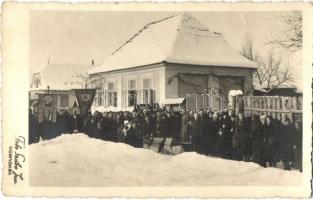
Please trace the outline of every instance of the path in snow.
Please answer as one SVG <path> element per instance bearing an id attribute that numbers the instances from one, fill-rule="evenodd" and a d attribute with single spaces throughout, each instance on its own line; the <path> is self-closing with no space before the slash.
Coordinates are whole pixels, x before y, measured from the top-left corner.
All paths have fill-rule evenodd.
<path id="1" fill-rule="evenodd" d="M 289 171 L 273 168 L 264 168 L 254 163 L 227 160 L 219 158 L 209 157 L 192 152 L 184 153 L 174 156 L 159 154 L 151 150 L 134 148 L 126 144 L 109 142 L 96 139 L 90 138 L 84 134 L 69 134 L 62 135 L 54 139 L 30 145 L 30 184 L 33 186 L 197 186 L 220 185 L 228 186 L 239 185 L 297 185 L 301 183 L 301 173 L 297 171 Z"/>

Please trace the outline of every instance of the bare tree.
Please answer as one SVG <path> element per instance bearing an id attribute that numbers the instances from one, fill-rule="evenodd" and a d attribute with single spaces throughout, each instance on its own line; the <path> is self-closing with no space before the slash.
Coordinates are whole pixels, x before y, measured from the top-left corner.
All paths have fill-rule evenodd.
<path id="1" fill-rule="evenodd" d="M 268 43 L 276 47 L 278 47 L 289 50 L 294 52 L 297 51 L 302 48 L 302 36 L 303 38 L 302 29 L 302 13 L 298 11 L 294 11 L 286 15 L 281 16 L 282 21 L 286 24 L 287 28 L 280 32 L 272 36 L 272 40 L 271 38 Z"/>
<path id="2" fill-rule="evenodd" d="M 292 82 L 292 75 L 288 65 L 287 67 L 285 62 L 284 64 L 282 57 L 276 54 L 273 49 L 273 46 L 269 49 L 268 54 L 263 57 L 259 55 L 257 50 L 252 36 L 247 33 L 243 40 L 242 47 L 240 51 L 241 55 L 252 61 L 257 65 L 257 69 L 253 75 L 253 79 L 254 83 L 260 85 L 269 93 L 270 91 L 287 82 Z"/>
<path id="3" fill-rule="evenodd" d="M 273 50 L 273 48 L 271 48 L 265 58 L 264 61 L 260 61 L 260 69 L 261 73 L 259 73 L 260 75 L 260 79 L 259 79 L 262 86 L 269 92 L 274 89 L 285 83 L 288 83 L 293 82 L 293 78 L 289 66 L 285 66 L 288 64 L 284 63 L 283 62 L 283 58 L 280 56 L 275 54 Z"/>

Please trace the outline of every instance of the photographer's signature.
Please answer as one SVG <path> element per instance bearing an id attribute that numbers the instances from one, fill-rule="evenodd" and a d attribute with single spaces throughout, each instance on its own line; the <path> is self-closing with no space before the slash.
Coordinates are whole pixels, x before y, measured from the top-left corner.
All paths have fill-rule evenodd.
<path id="1" fill-rule="evenodd" d="M 22 181 L 24 180 L 22 171 L 23 165 L 23 164 L 25 161 L 25 157 L 23 154 L 25 147 L 26 142 L 25 137 L 21 136 L 19 136 L 15 138 L 15 142 L 14 146 L 10 146 L 9 149 L 8 169 L 8 175 L 9 175 L 13 176 L 14 184 L 16 184 L 20 181 Z"/>

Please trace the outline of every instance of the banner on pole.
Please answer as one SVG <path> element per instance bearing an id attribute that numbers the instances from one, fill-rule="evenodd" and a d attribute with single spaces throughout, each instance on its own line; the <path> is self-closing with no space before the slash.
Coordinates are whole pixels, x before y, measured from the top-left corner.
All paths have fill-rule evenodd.
<path id="1" fill-rule="evenodd" d="M 96 91 L 96 89 L 74 89 L 75 93 L 79 107 L 80 107 L 80 111 L 81 115 L 85 115 L 87 113 L 91 106 L 93 102 Z"/>
<path id="2" fill-rule="evenodd" d="M 38 121 L 41 122 L 45 119 L 54 122 L 56 122 L 57 108 L 57 95 L 55 94 L 38 94 Z"/>

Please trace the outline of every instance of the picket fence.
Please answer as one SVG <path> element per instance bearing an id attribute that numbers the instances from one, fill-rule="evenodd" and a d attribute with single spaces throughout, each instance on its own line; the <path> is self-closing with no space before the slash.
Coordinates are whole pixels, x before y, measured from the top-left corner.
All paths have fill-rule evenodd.
<path id="1" fill-rule="evenodd" d="M 277 119 L 283 122 L 288 118 L 293 122 L 300 120 L 302 121 L 302 107 L 303 99 L 301 96 L 299 97 L 271 96 L 236 96 L 235 99 L 235 103 L 234 108 L 238 111 L 244 112 L 245 116 L 260 115 L 258 116 L 265 115 L 271 116 L 275 119 Z"/>

